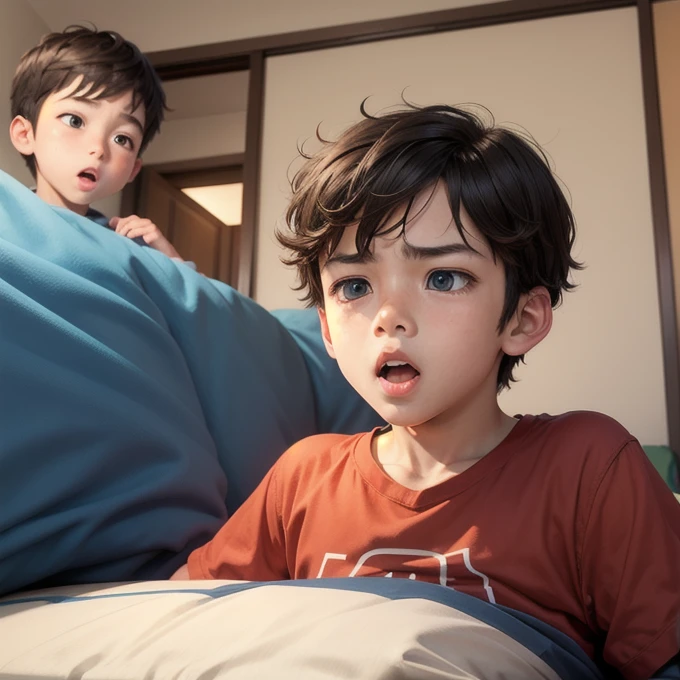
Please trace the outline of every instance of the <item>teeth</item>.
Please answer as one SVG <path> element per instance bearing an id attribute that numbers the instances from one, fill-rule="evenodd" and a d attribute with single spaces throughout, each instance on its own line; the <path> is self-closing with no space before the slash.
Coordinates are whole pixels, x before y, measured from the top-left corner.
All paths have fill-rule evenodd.
<path id="1" fill-rule="evenodd" d="M 390 367 L 403 366 L 408 365 L 407 362 L 397 361 L 387 361 L 384 365 Z"/>

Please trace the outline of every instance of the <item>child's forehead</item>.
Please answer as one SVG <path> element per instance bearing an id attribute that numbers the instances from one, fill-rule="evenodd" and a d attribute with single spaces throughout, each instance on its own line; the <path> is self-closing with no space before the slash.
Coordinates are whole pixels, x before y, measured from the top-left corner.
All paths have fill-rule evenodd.
<path id="1" fill-rule="evenodd" d="M 107 96 L 105 88 L 96 86 L 95 81 L 86 81 L 84 75 L 79 75 L 69 83 L 63 87 L 50 93 L 47 99 L 54 102 L 71 99 L 97 101 L 102 99 L 120 101 L 122 106 L 129 113 L 133 113 L 133 104 L 137 103 L 136 111 L 144 113 L 143 102 L 135 102 L 135 93 L 132 88 L 113 94 Z"/>
<path id="2" fill-rule="evenodd" d="M 62 88 L 51 93 L 44 102 L 54 104 L 75 101 L 90 103 L 96 103 L 102 101 L 112 102 L 117 105 L 126 117 L 135 116 L 143 126 L 145 118 L 145 109 L 142 101 L 137 101 L 133 89 L 128 90 L 108 96 L 103 88 L 95 86 L 93 82 L 86 82 L 83 76 L 79 76 Z"/>
<path id="3" fill-rule="evenodd" d="M 87 81 L 83 75 L 77 75 L 63 86 L 53 91 L 49 94 L 48 99 L 58 101 L 76 97 L 82 97 L 94 99 L 102 93 L 102 88 L 95 89 L 93 81 Z"/>
<path id="4" fill-rule="evenodd" d="M 442 248 L 457 244 L 464 245 L 486 256 L 490 254 L 488 243 L 461 204 L 458 216 L 463 229 L 462 234 L 452 212 L 448 189 L 441 180 L 433 187 L 422 191 L 414 197 L 413 202 L 405 202 L 388 215 L 384 221 L 385 226 L 377 231 L 371 240 L 370 248 L 402 246 L 403 243 L 419 248 Z M 345 228 L 336 250 L 343 252 L 356 252 L 356 238 L 360 226 L 358 222 Z M 399 225 L 393 230 L 389 229 L 394 225 Z"/>

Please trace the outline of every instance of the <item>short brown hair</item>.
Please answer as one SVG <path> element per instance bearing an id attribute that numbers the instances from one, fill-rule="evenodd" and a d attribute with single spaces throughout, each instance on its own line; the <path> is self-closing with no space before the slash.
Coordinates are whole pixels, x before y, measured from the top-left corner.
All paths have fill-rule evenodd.
<path id="1" fill-rule="evenodd" d="M 520 296 L 538 285 L 547 287 L 554 307 L 561 301 L 562 293 L 575 287 L 568 280 L 569 270 L 583 268 L 570 254 L 575 238 L 574 216 L 542 150 L 527 136 L 496 126 L 489 112 L 490 123 L 468 110 L 445 105 L 420 107 L 411 105 L 376 116 L 368 114 L 363 103 L 360 110 L 364 118 L 331 143 L 317 136 L 324 146 L 312 157 L 301 152 L 306 161 L 292 180 L 292 199 L 285 216 L 289 230 L 277 232 L 278 241 L 291 252 L 284 262 L 297 266 L 299 285 L 310 305 L 324 305 L 319 259 L 333 254 L 347 226 L 358 223 L 356 245 L 359 255 L 365 254 L 376 236 L 404 229 L 416 195 L 444 181 L 454 219 L 462 239 L 468 243 L 460 212 L 462 206 L 488 243 L 495 258 L 503 261 L 506 279 L 505 301 L 498 328 L 502 331 L 516 310 Z M 513 381 L 513 369 L 523 357 L 503 356 L 497 381 L 499 391 Z M 387 222 L 395 209 L 406 204 L 406 210 L 396 223 Z"/>
<path id="2" fill-rule="evenodd" d="M 145 111 L 145 123 L 142 143 L 139 150 L 140 155 L 159 130 L 167 107 L 165 96 L 160 79 L 146 56 L 132 43 L 113 31 L 99 31 L 81 26 L 69 26 L 62 32 L 46 34 L 36 46 L 23 55 L 13 78 L 10 100 L 12 118 L 18 115 L 25 117 L 35 127 L 44 101 L 51 94 L 67 87 L 79 77 L 84 77 L 78 92 L 89 91 L 97 93 L 96 99 L 113 97 L 129 90 L 133 91 L 133 109 L 142 103 Z M 25 156 L 26 163 L 35 179 L 36 173 L 34 156 Z"/>

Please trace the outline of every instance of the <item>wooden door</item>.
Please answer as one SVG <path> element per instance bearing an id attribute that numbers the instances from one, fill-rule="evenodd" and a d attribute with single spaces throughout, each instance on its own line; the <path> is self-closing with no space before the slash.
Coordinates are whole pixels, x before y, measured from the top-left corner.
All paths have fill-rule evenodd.
<path id="1" fill-rule="evenodd" d="M 233 256 L 238 237 L 237 228 L 227 226 L 204 208 L 166 181 L 161 175 L 150 168 L 144 168 L 140 174 L 140 183 L 137 201 L 137 214 L 151 219 L 159 228 L 185 260 L 193 261 L 201 273 L 233 285 L 237 279 L 236 262 Z"/>

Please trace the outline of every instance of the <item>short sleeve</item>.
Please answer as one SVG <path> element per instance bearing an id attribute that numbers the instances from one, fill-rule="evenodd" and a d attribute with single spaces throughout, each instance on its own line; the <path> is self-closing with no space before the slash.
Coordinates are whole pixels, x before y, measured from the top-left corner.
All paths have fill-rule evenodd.
<path id="1" fill-rule="evenodd" d="M 193 579 L 220 579 L 258 581 L 281 580 L 290 578 L 287 565 L 285 539 L 277 499 L 277 475 L 280 469 L 275 465 L 252 494 L 223 526 L 211 541 L 191 553 L 188 560 L 189 576 Z"/>
<path id="2" fill-rule="evenodd" d="M 633 440 L 623 447 L 597 481 L 586 524 L 581 555 L 581 580 L 582 594 L 591 626 L 602 633 L 605 640 L 603 652 L 604 661 L 616 668 L 629 680 L 647 678 L 678 652 L 680 618 L 680 505 L 646 457 L 638 442 Z"/>

